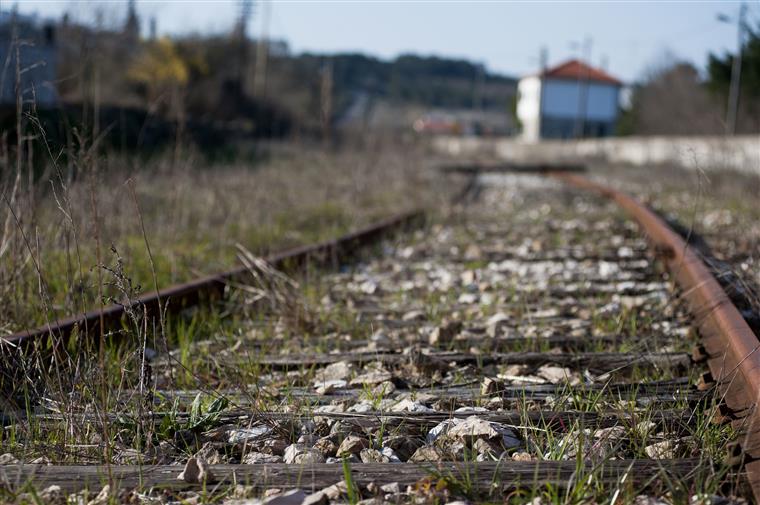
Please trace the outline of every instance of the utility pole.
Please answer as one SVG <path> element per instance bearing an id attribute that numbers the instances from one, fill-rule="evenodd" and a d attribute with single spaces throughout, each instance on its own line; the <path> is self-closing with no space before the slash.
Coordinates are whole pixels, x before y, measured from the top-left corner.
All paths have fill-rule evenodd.
<path id="1" fill-rule="evenodd" d="M 737 24 L 737 52 L 733 59 L 732 65 L 730 86 L 727 109 L 726 130 L 726 135 L 734 135 L 736 131 L 736 126 L 738 114 L 741 75 L 742 57 L 745 25 L 746 3 L 741 3 Z"/>
<path id="2" fill-rule="evenodd" d="M 332 99 L 333 77 L 333 67 L 332 62 L 328 57 L 324 63 L 321 72 L 320 100 L 321 124 L 322 122 L 323 141 L 326 148 L 329 148 L 331 143 L 332 115 Z"/>
<path id="3" fill-rule="evenodd" d="M 578 75 L 578 107 L 574 130 L 574 138 L 582 138 L 584 135 L 586 116 L 586 112 L 588 100 L 589 73 L 588 68 Z M 590 65 L 593 41 L 588 35 L 584 40 L 583 45 L 581 62 L 586 66 Z"/>
<path id="4" fill-rule="evenodd" d="M 244 95 L 245 85 L 245 79 L 248 66 L 248 51 L 247 26 L 253 13 L 253 0 L 241 0 L 240 5 L 240 15 L 237 22 L 236 31 L 236 35 L 238 39 L 238 52 L 237 85 L 240 96 Z"/>
<path id="5" fill-rule="evenodd" d="M 605 54 L 601 56 L 600 63 L 600 68 L 605 71 L 607 71 L 609 67 L 609 59 L 608 55 Z"/>
<path id="6" fill-rule="evenodd" d="M 262 6 L 262 25 L 261 34 L 256 42 L 256 56 L 254 74 L 254 96 L 262 98 L 266 95 L 267 73 L 267 68 L 269 48 L 269 42 L 268 38 L 269 28 L 269 21 L 271 14 L 271 2 L 268 0 L 263 0 L 261 4 Z"/>
<path id="7" fill-rule="evenodd" d="M 544 104 L 544 99 L 546 76 L 545 76 L 548 66 L 548 50 L 546 46 L 541 46 L 539 52 L 539 63 L 540 67 L 539 82 L 539 95 L 538 118 L 537 133 L 539 140 L 542 136 Z"/>
<path id="8" fill-rule="evenodd" d="M 542 75 L 546 71 L 548 64 L 548 50 L 546 46 L 541 46 L 539 53 L 539 60 L 540 70 Z"/>

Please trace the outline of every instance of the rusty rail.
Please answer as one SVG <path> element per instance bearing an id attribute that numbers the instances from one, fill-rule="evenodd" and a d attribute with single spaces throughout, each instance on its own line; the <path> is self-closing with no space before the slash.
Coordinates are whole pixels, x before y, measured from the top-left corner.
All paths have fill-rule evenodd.
<path id="1" fill-rule="evenodd" d="M 760 502 L 760 424 L 760 418 L 756 407 L 760 394 L 760 342 L 731 300 L 691 246 L 659 217 L 644 205 L 628 195 L 592 181 L 580 175 L 554 172 L 548 175 L 578 188 L 590 190 L 614 201 L 632 217 L 643 230 L 680 287 L 698 326 L 710 372 L 727 407 L 732 411 L 733 423 L 739 434 L 740 460 L 747 458 L 751 461 L 745 464 L 745 470 L 756 500 Z"/>
<path id="2" fill-rule="evenodd" d="M 53 336 L 57 339 L 56 345 L 65 344 L 73 334 L 90 337 L 119 327 L 127 309 L 137 309 L 155 319 L 160 307 L 171 314 L 209 299 L 223 298 L 225 286 L 245 277 L 248 272 L 245 266 L 211 275 L 144 294 L 126 305 L 112 305 L 67 318 L 57 320 L 36 328 L 15 333 L 0 340 L 13 346 L 25 347 Z M 336 264 L 346 260 L 360 248 L 375 242 L 380 238 L 393 231 L 410 226 L 424 218 L 423 211 L 415 210 L 399 214 L 338 238 L 316 244 L 292 248 L 275 254 L 266 259 L 277 269 L 300 267 L 308 264 Z"/>

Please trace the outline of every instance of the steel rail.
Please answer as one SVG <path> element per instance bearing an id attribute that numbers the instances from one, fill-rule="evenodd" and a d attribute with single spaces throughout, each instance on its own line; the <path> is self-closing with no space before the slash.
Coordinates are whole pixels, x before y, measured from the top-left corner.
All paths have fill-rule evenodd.
<path id="1" fill-rule="evenodd" d="M 226 285 L 242 280 L 250 272 L 243 266 L 231 270 L 207 276 L 147 293 L 132 300 L 126 305 L 115 304 L 63 319 L 56 320 L 36 328 L 22 331 L 0 338 L 5 347 L 23 348 L 40 342 L 52 336 L 56 337 L 56 346 L 67 343 L 72 335 L 92 337 L 120 327 L 124 316 L 128 309 L 138 310 L 150 318 L 156 318 L 159 314 L 159 309 L 172 314 L 189 307 L 194 306 L 205 300 L 223 298 Z M 276 268 L 296 268 L 311 264 L 338 264 L 356 253 L 358 249 L 373 243 L 389 233 L 414 224 L 424 219 L 424 213 L 418 209 L 396 215 L 334 239 L 315 244 L 291 248 L 267 257 L 266 261 Z"/>
<path id="2" fill-rule="evenodd" d="M 692 247 L 651 210 L 632 197 L 577 174 L 555 172 L 547 174 L 572 186 L 597 193 L 615 202 L 638 223 L 680 287 L 697 324 L 712 377 L 727 407 L 733 412 L 734 426 L 739 430 L 740 460 L 756 460 L 745 463 L 746 474 L 756 500 L 760 502 L 760 422 L 757 406 L 760 395 L 760 342 L 722 287 Z"/>

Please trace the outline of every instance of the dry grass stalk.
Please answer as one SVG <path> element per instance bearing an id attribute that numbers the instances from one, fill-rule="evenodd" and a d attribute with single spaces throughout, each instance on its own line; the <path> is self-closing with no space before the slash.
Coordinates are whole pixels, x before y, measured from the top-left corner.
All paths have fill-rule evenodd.
<path id="1" fill-rule="evenodd" d="M 316 317 L 314 309 L 308 305 L 301 294 L 300 284 L 275 268 L 262 258 L 255 255 L 238 243 L 237 247 L 240 260 L 251 274 L 252 278 L 252 284 L 237 286 L 254 296 L 249 303 L 255 306 L 262 302 L 268 303 L 268 308 L 272 313 L 281 314 L 283 322 L 293 331 L 302 332 L 309 332 L 316 327 Z"/>

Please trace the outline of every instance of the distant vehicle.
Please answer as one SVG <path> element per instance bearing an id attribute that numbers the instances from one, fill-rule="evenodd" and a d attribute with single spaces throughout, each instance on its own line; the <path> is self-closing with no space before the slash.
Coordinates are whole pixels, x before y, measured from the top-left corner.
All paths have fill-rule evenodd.
<path id="1" fill-rule="evenodd" d="M 423 134 L 439 134 L 458 135 L 463 132 L 463 125 L 457 120 L 452 118 L 441 116 L 424 116 L 414 121 L 413 128 L 415 132 Z"/>

